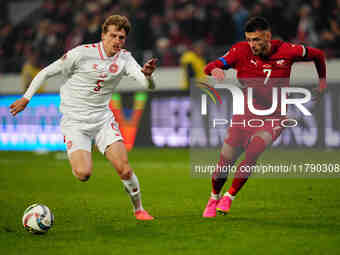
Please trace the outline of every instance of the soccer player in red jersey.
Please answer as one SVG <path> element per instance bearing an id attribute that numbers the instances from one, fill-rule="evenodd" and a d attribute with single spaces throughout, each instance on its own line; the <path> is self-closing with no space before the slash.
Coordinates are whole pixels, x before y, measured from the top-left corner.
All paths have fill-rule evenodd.
<path id="1" fill-rule="evenodd" d="M 270 25 L 263 17 L 253 17 L 248 20 L 245 27 L 245 34 L 246 42 L 241 42 L 234 44 L 225 55 L 207 64 L 205 68 L 205 73 L 212 76 L 218 81 L 223 81 L 225 77 L 224 70 L 231 68 L 237 69 L 237 78 L 243 86 L 245 106 L 247 106 L 247 88 L 253 88 L 252 102 L 255 109 L 267 109 L 271 107 L 272 103 L 273 88 L 276 87 L 280 92 L 280 88 L 289 86 L 289 79 L 293 63 L 299 61 L 313 61 L 320 79 L 318 88 L 314 89 L 313 100 L 319 100 L 326 89 L 326 68 L 324 55 L 321 50 L 272 39 Z M 283 128 L 280 121 L 264 121 L 269 119 L 277 119 L 282 120 L 286 116 L 282 116 L 279 105 L 276 111 L 269 116 L 259 116 L 252 113 L 246 107 L 244 115 L 233 115 L 232 123 L 246 123 L 251 119 L 262 119 L 265 125 L 259 127 L 252 127 L 244 125 L 233 125 L 228 128 L 227 136 L 222 147 L 218 166 L 212 177 L 212 190 L 211 195 L 202 217 L 216 217 L 216 211 L 223 213 L 229 212 L 232 201 L 246 182 L 251 172 L 251 167 L 256 165 L 256 161 L 266 148 L 278 138 Z M 228 174 L 226 170 L 232 167 L 242 152 L 245 152 L 245 158 L 238 166 L 231 187 L 222 197 L 220 194 Z"/>

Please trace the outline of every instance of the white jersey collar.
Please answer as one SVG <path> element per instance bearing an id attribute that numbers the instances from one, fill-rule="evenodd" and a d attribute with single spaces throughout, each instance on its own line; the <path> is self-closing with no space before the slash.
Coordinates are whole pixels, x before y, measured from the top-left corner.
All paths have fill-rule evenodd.
<path id="1" fill-rule="evenodd" d="M 99 53 L 102 58 L 103 56 L 103 59 L 116 59 L 119 55 L 121 51 L 121 50 L 114 55 L 115 56 L 109 57 L 108 57 L 105 51 L 103 46 L 103 42 L 101 40 L 99 43 Z"/>

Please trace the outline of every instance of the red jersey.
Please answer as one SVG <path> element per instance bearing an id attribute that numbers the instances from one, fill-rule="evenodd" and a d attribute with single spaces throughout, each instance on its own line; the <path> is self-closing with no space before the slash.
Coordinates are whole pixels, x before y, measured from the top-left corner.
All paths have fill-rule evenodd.
<path id="1" fill-rule="evenodd" d="M 302 59 L 306 54 L 306 48 L 302 45 L 297 45 L 277 40 L 271 40 L 271 51 L 266 57 L 260 56 L 255 56 L 252 52 L 248 42 L 240 42 L 231 47 L 229 51 L 224 56 L 217 59 L 223 63 L 222 69 L 233 68 L 237 70 L 237 78 L 244 87 L 245 101 L 245 105 L 247 105 L 247 87 L 253 87 L 253 104 L 256 109 L 267 109 L 271 107 L 272 103 L 272 87 L 285 87 L 289 86 L 289 82 L 291 70 L 293 63 Z M 281 93 L 279 88 L 278 91 L 278 100 L 279 104 L 274 115 L 280 114 L 280 95 Z M 247 106 L 246 108 L 246 114 L 251 115 Z"/>
<path id="2" fill-rule="evenodd" d="M 277 40 L 271 40 L 271 52 L 266 56 L 255 56 L 252 52 L 248 42 L 241 42 L 236 44 L 222 57 L 207 64 L 204 70 L 207 75 L 211 75 L 212 70 L 216 68 L 220 68 L 224 69 L 233 68 L 237 70 L 237 77 L 244 87 L 245 102 L 243 103 L 247 106 L 248 98 L 248 89 L 250 86 L 253 90 L 252 103 L 255 109 L 262 110 L 271 108 L 272 104 L 273 88 L 277 88 L 278 92 L 278 105 L 275 112 L 269 116 L 257 116 L 249 112 L 248 107 L 245 107 L 245 115 L 234 115 L 232 120 L 235 125 L 231 125 L 228 129 L 228 136 L 224 142 L 234 147 L 242 145 L 245 149 L 249 142 L 251 137 L 259 131 L 264 131 L 269 132 L 272 136 L 273 141 L 279 136 L 282 131 L 281 123 L 277 121 L 273 123 L 264 121 L 267 119 L 276 119 L 285 118 L 285 116 L 281 116 L 280 97 L 281 92 L 280 88 L 289 86 L 289 82 L 292 64 L 298 61 L 313 61 L 320 79 L 318 91 L 321 92 L 327 88 L 326 79 L 326 70 L 325 57 L 322 51 L 318 49 L 289 43 Z M 263 119 L 264 125 L 257 126 L 245 125 L 246 119 Z"/>

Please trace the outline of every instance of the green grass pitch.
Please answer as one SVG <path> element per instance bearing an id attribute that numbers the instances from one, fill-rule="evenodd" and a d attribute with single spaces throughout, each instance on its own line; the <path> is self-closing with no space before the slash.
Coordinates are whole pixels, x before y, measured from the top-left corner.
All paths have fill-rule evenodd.
<path id="1" fill-rule="evenodd" d="M 230 214 L 212 219 L 203 219 L 201 215 L 209 195 L 211 185 L 209 178 L 192 178 L 190 171 L 189 150 L 177 149 L 135 148 L 129 155 L 130 162 L 138 176 L 142 187 L 144 206 L 157 219 L 152 222 L 136 222 L 133 216 L 130 202 L 117 175 L 102 155 L 94 153 L 94 174 L 87 183 L 79 182 L 73 177 L 67 159 L 58 159 L 60 152 L 41 155 L 28 152 L 0 152 L 0 254 L 35 254 L 70 254 L 74 255 L 103 254 L 230 254 L 340 254 L 340 178 L 256 178 L 250 179 L 233 204 Z M 21 224 L 22 213 L 27 206 L 36 202 L 46 204 L 55 215 L 55 225 L 46 235 L 34 235 L 25 231 Z M 274 149 L 264 153 L 261 162 L 307 161 L 314 162 L 340 162 L 338 151 L 297 150 L 282 150 Z"/>

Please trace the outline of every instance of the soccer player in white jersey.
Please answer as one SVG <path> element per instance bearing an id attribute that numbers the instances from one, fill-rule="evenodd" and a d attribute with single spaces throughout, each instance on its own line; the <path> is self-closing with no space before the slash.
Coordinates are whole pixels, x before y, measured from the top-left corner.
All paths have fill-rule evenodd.
<path id="1" fill-rule="evenodd" d="M 131 199 L 134 209 L 134 214 L 137 220 L 152 220 L 153 218 L 142 206 L 140 186 L 137 177 L 132 170 L 128 162 L 127 151 L 122 141 L 122 137 L 113 115 L 108 106 L 112 94 L 121 79 L 125 75 L 132 77 L 147 89 L 154 89 L 152 74 L 156 67 L 156 59 L 151 59 L 141 67 L 127 50 L 123 49 L 131 25 L 127 18 L 119 15 L 112 15 L 106 19 L 102 26 L 101 42 L 87 45 L 81 45 L 69 51 L 65 55 L 42 70 L 38 74 L 33 80 L 24 95 L 10 106 L 10 111 L 13 116 L 25 109 L 34 94 L 47 78 L 64 73 L 67 79 L 60 89 L 60 95 L 61 99 L 60 110 L 63 115 L 60 123 L 67 147 L 67 151 L 73 174 L 81 181 L 87 181 L 92 173 L 91 143 L 93 139 L 101 153 L 110 161 L 120 177 Z"/>

